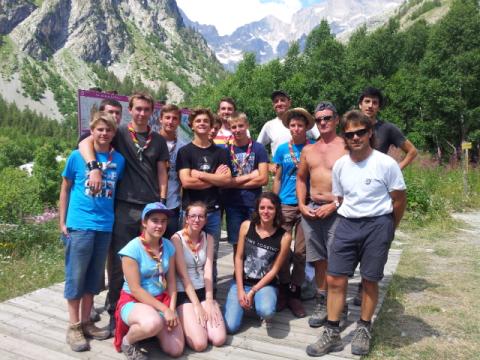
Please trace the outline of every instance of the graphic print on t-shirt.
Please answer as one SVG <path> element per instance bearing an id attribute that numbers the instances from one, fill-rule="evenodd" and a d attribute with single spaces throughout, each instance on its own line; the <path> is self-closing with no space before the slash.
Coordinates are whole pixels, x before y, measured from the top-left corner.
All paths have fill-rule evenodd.
<path id="1" fill-rule="evenodd" d="M 248 237 L 246 237 L 245 251 L 244 270 L 245 276 L 252 279 L 261 279 L 270 269 L 278 252 L 278 250 L 267 244 L 263 244 L 259 242 L 256 242 Z"/>
<path id="2" fill-rule="evenodd" d="M 103 198 L 112 199 L 116 181 L 118 177 L 117 170 L 117 164 L 110 162 L 99 162 L 100 169 L 102 170 L 102 187 L 100 192 L 93 194 L 88 185 L 89 177 L 89 171 L 87 168 L 85 171 L 85 176 L 86 180 L 84 186 L 85 187 L 84 191 L 85 195 L 97 198 Z"/>
<path id="3" fill-rule="evenodd" d="M 210 172 L 211 168 L 211 164 L 212 160 L 209 156 L 201 156 L 198 163 L 197 167 L 200 171 L 205 172 Z"/>

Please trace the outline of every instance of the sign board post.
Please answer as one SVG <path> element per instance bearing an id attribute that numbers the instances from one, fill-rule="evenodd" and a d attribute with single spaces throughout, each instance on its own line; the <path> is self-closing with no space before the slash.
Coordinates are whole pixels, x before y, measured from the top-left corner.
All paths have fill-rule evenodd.
<path id="1" fill-rule="evenodd" d="M 468 183 L 468 173 L 469 157 L 468 150 L 473 148 L 472 147 L 472 143 L 471 142 L 467 142 L 463 141 L 461 145 L 464 152 L 463 176 L 463 180 L 464 194 L 467 198 L 469 192 Z"/>

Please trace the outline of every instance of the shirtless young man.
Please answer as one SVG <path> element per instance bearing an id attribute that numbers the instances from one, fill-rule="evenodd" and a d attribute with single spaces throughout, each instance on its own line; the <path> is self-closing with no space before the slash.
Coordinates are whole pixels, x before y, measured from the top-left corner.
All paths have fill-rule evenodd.
<path id="1" fill-rule="evenodd" d="M 301 224 L 304 232 L 306 244 L 306 261 L 313 264 L 315 271 L 315 280 L 317 288 L 316 303 L 313 314 L 309 319 L 309 325 L 316 328 L 323 324 L 327 316 L 326 305 L 327 286 L 325 276 L 327 264 L 329 246 L 333 238 L 338 202 L 332 193 L 332 169 L 335 161 L 347 153 L 343 139 L 336 134 L 336 128 L 339 122 L 339 118 L 335 107 L 332 103 L 324 101 L 319 103 L 315 110 L 315 121 L 321 136 L 317 142 L 306 146 L 302 151 L 297 176 L 296 189 L 299 209 L 302 215 Z M 307 200 L 307 193 L 311 195 Z M 309 190 L 307 187 L 310 181 Z"/>

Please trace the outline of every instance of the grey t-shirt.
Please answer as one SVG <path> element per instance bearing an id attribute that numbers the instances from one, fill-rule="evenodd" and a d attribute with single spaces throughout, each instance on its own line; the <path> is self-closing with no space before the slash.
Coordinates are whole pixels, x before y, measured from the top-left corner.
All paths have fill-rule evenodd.
<path id="1" fill-rule="evenodd" d="M 406 138 L 398 127 L 390 123 L 385 122 L 377 119 L 377 121 L 374 127 L 375 131 L 376 143 L 375 149 L 383 153 L 387 153 L 391 145 L 393 145 L 398 148 L 403 145 L 406 140 Z"/>
<path id="2" fill-rule="evenodd" d="M 112 143 L 113 147 L 124 156 L 126 163 L 123 179 L 119 182 L 116 193 L 116 199 L 137 204 L 145 204 L 158 201 L 160 200 L 158 179 L 157 164 L 160 161 L 169 161 L 169 152 L 165 141 L 157 132 L 152 132 L 152 139 L 149 145 L 143 152 L 142 161 L 138 156 L 136 147 L 133 141 L 126 125 L 122 125 L 118 129 Z M 147 133 L 136 133 L 140 146 L 144 146 L 147 137 Z"/>

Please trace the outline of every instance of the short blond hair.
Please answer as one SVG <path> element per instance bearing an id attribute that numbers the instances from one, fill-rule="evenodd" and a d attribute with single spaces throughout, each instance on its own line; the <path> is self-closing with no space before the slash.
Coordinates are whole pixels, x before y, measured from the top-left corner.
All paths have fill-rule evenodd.
<path id="1" fill-rule="evenodd" d="M 241 120 L 245 121 L 246 124 L 249 124 L 249 122 L 246 114 L 242 112 L 233 112 L 230 116 L 227 121 L 229 125 L 230 125 L 235 122 Z"/>
<path id="2" fill-rule="evenodd" d="M 103 122 L 114 131 L 116 132 L 118 126 L 115 118 L 113 115 L 103 111 L 98 111 L 93 114 L 93 115 L 91 120 L 89 124 L 90 130 L 92 130 L 97 126 L 99 122 Z"/>

